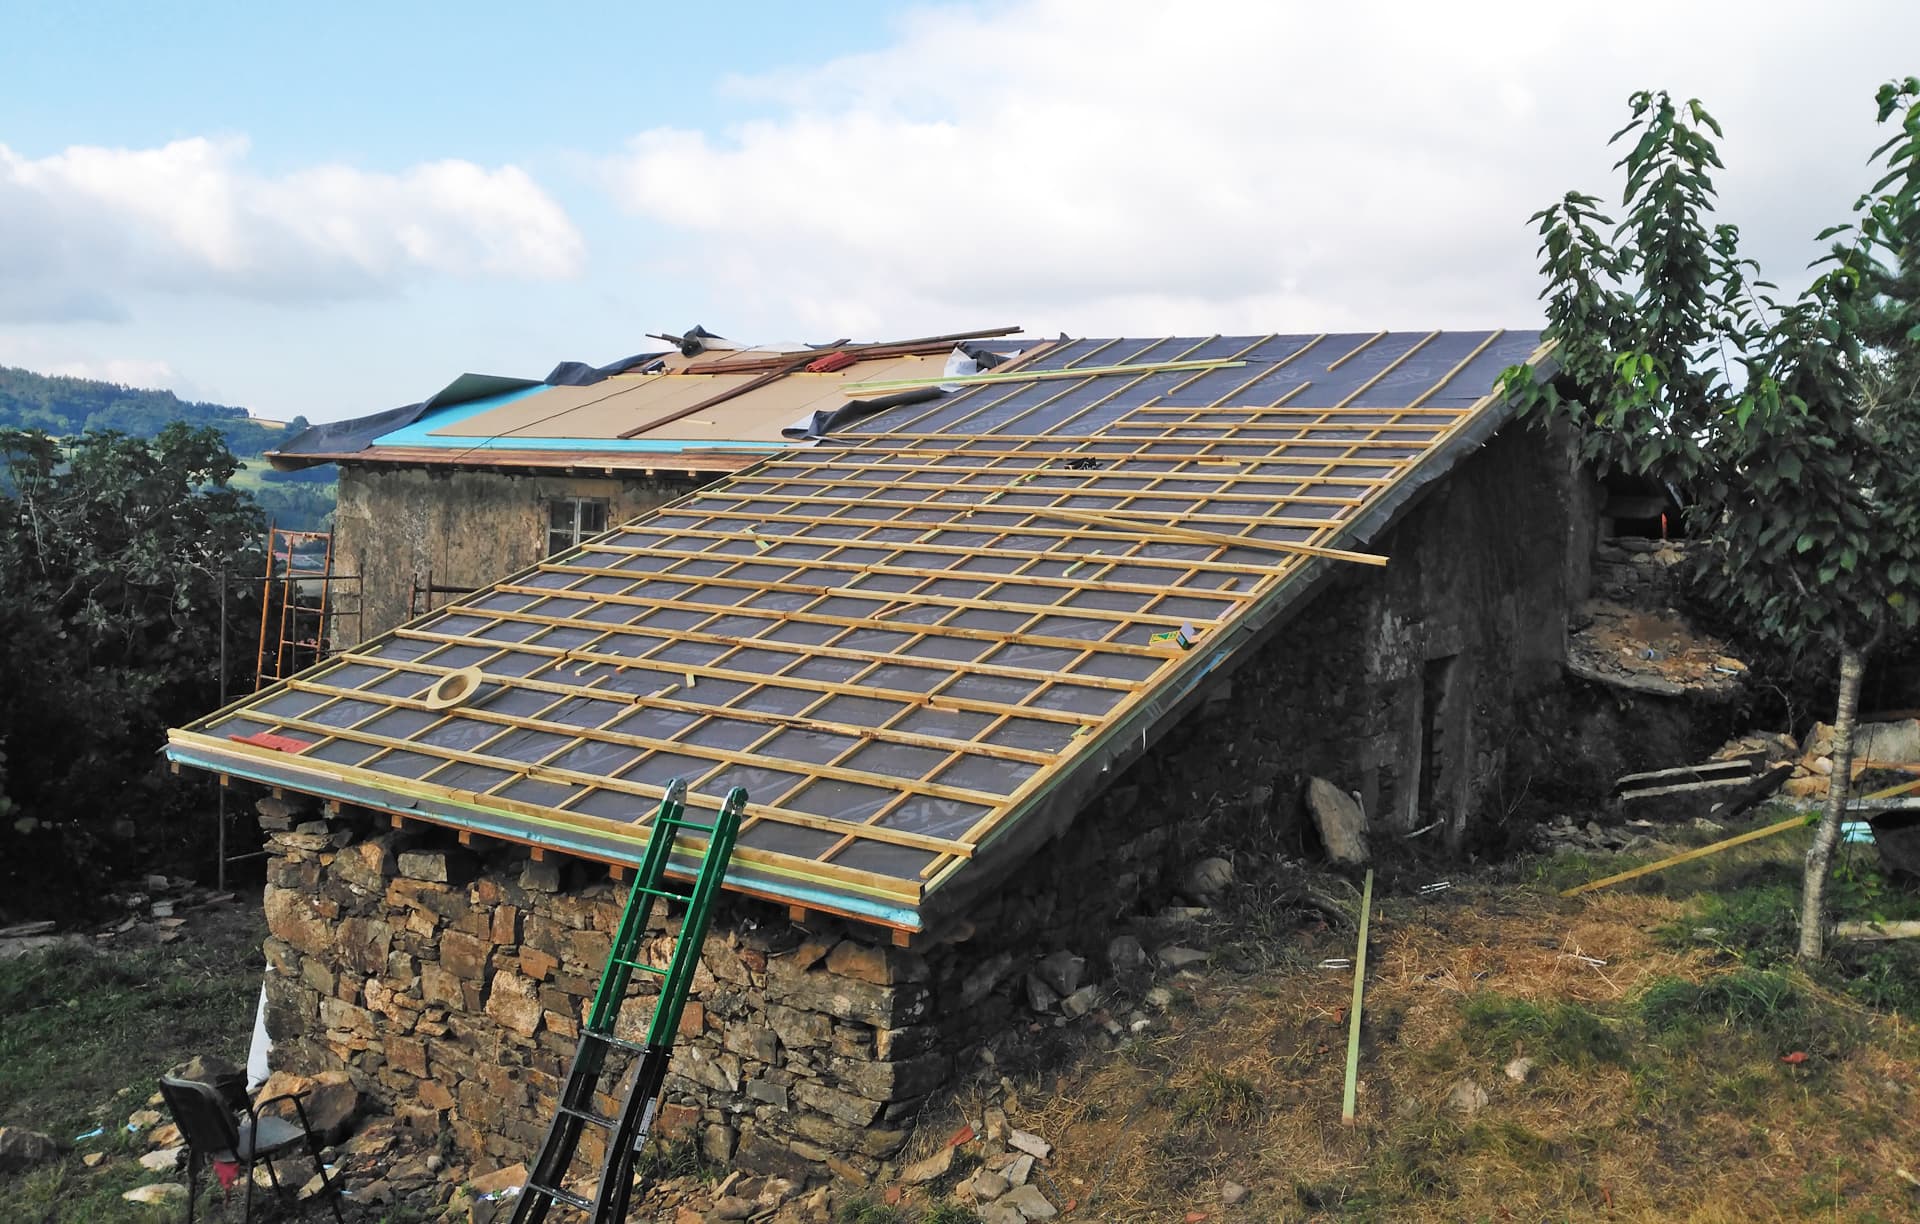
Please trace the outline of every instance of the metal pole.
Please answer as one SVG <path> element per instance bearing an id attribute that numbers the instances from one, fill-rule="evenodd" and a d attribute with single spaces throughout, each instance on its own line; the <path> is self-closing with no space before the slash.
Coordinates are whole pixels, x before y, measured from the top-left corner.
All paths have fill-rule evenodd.
<path id="1" fill-rule="evenodd" d="M 228 574 L 224 561 L 219 570 L 219 664 L 220 707 L 224 708 L 228 702 L 227 605 Z M 217 804 L 217 851 L 216 890 L 223 893 L 226 889 L 227 847 L 226 787 L 219 784 Z"/>

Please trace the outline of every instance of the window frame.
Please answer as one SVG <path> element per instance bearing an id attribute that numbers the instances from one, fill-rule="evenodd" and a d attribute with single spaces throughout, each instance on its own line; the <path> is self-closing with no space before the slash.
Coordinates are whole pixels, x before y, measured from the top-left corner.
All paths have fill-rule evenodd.
<path id="1" fill-rule="evenodd" d="M 591 497 L 555 497 L 548 500 L 545 557 L 557 556 L 604 532 L 607 528 L 609 505 L 608 499 Z M 563 509 L 567 511 L 567 523 L 555 521 Z M 598 519 L 597 525 L 588 527 L 589 517 Z"/>

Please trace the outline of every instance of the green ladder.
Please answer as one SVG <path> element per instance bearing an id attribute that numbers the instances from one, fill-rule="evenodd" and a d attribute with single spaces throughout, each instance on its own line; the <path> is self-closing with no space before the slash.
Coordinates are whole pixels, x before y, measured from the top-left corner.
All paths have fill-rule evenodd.
<path id="1" fill-rule="evenodd" d="M 713 825 L 685 819 L 685 783 L 677 778 L 669 784 L 656 814 L 645 853 L 634 881 L 554 1118 L 516 1205 L 511 1224 L 540 1224 L 555 1203 L 583 1213 L 595 1224 L 622 1224 L 627 1218 L 637 1153 L 644 1145 L 656 1113 L 677 1030 L 699 960 L 714 901 L 720 889 L 747 800 L 744 788 L 730 790 Z M 665 968 L 641 963 L 637 958 L 655 901 L 680 901 L 688 907 L 671 957 Z M 632 1042 L 613 1035 L 622 1005 L 636 971 L 662 979 L 644 1042 Z M 606 1132 L 606 1152 L 592 1200 L 562 1187 L 588 1125 Z M 617 1048 L 639 1056 L 617 1119 L 600 1114 L 594 1106 L 609 1054 Z M 708 838 L 691 893 L 668 891 L 665 874 L 679 832 L 684 829 Z"/>

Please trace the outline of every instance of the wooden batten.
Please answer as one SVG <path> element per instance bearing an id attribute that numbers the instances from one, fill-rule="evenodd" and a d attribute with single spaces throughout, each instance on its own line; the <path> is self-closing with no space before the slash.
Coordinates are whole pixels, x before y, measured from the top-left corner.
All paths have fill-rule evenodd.
<path id="1" fill-rule="evenodd" d="M 891 928 L 894 945 L 912 947 L 921 900 L 947 883 L 1171 684 L 1191 683 L 1244 624 L 1322 559 L 1380 565 L 1386 558 L 1358 551 L 1350 526 L 1494 402 L 1435 408 L 1425 402 L 1498 339 L 1496 332 L 1405 407 L 1364 406 L 1390 379 L 1435 364 L 1433 332 L 1388 358 L 1377 352 L 1333 391 L 1320 372 L 1358 360 L 1382 335 L 1342 341 L 1343 355 L 1275 378 L 1327 338 L 1305 338 L 1280 360 L 1262 358 L 1210 405 L 1189 390 L 1223 365 L 1158 374 L 1091 371 L 1161 359 L 1241 362 L 1274 339 L 1106 340 L 1038 379 L 993 379 L 943 404 L 905 409 L 898 431 L 834 437 L 803 449 L 722 457 L 736 473 L 348 652 L 174 735 L 216 741 L 222 763 L 260 762 L 267 777 L 302 777 L 419 812 L 408 819 L 454 826 L 463 846 L 485 837 L 527 844 L 534 862 L 567 847 L 624 880 L 649 827 L 615 817 L 658 801 L 667 777 L 682 776 L 701 811 L 736 777 L 754 780 L 731 888 L 783 904 L 795 923 L 839 913 Z M 231 742 L 214 727 L 237 716 L 314 742 L 290 752 Z M 477 667 L 485 687 L 464 705 L 434 710 L 420 696 L 436 679 Z"/>

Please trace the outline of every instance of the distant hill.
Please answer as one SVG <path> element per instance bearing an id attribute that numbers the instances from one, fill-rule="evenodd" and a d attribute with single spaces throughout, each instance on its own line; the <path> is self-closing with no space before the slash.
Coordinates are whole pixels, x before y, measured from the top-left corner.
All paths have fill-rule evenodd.
<path id="1" fill-rule="evenodd" d="M 0 366 L 0 427 L 38 429 L 55 436 L 74 436 L 89 430 L 111 430 L 138 437 L 149 437 L 174 420 L 219 429 L 233 453 L 247 464 L 233 484 L 250 492 L 276 525 L 294 529 L 321 529 L 333 510 L 335 469 L 330 465 L 289 473 L 274 472 L 261 456 L 268 449 L 308 427 L 302 416 L 285 423 L 251 418 L 244 408 L 182 399 L 171 391 L 133 388 L 109 382 L 37 373 L 23 369 Z"/>

